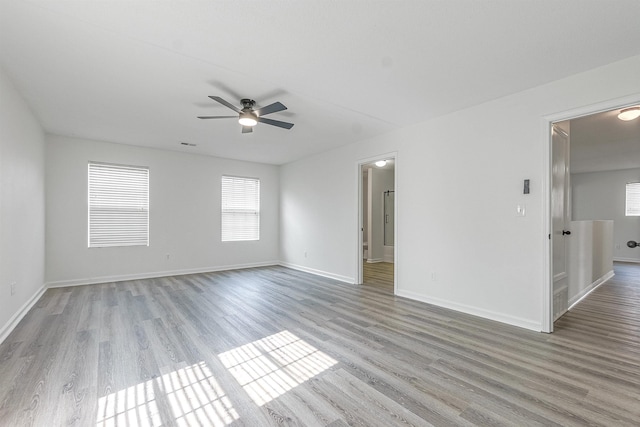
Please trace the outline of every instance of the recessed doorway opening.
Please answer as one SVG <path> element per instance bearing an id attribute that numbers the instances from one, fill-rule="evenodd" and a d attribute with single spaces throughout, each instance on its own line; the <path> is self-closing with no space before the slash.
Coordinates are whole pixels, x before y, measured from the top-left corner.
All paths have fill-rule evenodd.
<path id="1" fill-rule="evenodd" d="M 395 293 L 397 288 L 397 262 L 398 258 L 397 235 L 397 199 L 396 184 L 397 168 L 396 153 L 389 153 L 359 161 L 357 165 L 358 181 L 358 244 L 357 255 L 358 259 L 357 284 L 385 288 Z"/>
<path id="2" fill-rule="evenodd" d="M 640 217 L 625 216 L 625 186 L 630 182 L 640 181 L 640 118 L 635 121 L 620 119 L 619 112 L 631 105 L 640 105 L 640 100 L 635 96 L 570 111 L 545 118 L 549 139 L 548 184 L 547 188 L 549 244 L 547 257 L 548 281 L 545 289 L 543 327 L 543 332 L 552 332 L 554 323 L 589 293 L 612 277 L 614 262 L 640 262 L 638 254 L 627 248 L 626 242 L 640 231 Z"/>

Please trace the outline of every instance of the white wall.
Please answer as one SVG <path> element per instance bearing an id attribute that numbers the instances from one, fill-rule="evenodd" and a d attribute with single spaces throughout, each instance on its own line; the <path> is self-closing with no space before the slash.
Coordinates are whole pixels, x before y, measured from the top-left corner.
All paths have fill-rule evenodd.
<path id="1" fill-rule="evenodd" d="M 44 134 L 38 122 L 4 72 L 0 68 L 0 343 L 43 290 L 44 280 L 45 211 L 44 168 Z M 11 296 L 10 285 L 15 282 L 15 293 Z"/>
<path id="2" fill-rule="evenodd" d="M 278 262 L 279 216 L 279 169 L 274 166 L 101 142 L 47 135 L 46 204 L 47 208 L 46 279 L 49 285 L 56 286 L 107 281 L 137 277 L 148 277 L 258 265 L 273 264 Z M 87 165 L 89 161 L 146 166 L 150 167 L 150 245 L 146 247 L 100 248 L 87 249 Z M 221 243 L 220 238 L 220 179 L 223 174 L 261 178 L 261 237 L 259 241 Z"/>
<path id="3" fill-rule="evenodd" d="M 629 182 L 640 182 L 640 168 L 621 170 L 575 174 L 571 174 L 572 200 L 572 220 L 614 220 L 613 253 L 614 260 L 623 261 L 640 262 L 640 248 L 628 248 L 626 242 L 630 240 L 640 241 L 640 217 L 625 217 L 625 185 Z"/>
<path id="4" fill-rule="evenodd" d="M 397 150 L 397 211 L 397 294 L 536 330 L 542 330 L 546 316 L 542 305 L 549 276 L 545 261 L 549 248 L 546 225 L 549 207 L 542 188 L 547 185 L 549 149 L 544 117 L 631 94 L 640 94 L 640 56 L 632 58 L 380 136 L 285 165 L 281 171 L 281 258 L 286 264 L 355 282 L 357 271 L 357 184 L 359 177 L 356 161 Z M 523 179 L 531 179 L 531 195 L 522 195 Z M 517 204 L 527 204 L 526 217 L 516 217 Z"/>
<path id="5" fill-rule="evenodd" d="M 394 170 L 382 169 L 373 167 L 369 169 L 368 202 L 369 242 L 368 262 L 381 262 L 384 258 L 384 198 L 383 193 L 388 190 L 394 190 Z"/>

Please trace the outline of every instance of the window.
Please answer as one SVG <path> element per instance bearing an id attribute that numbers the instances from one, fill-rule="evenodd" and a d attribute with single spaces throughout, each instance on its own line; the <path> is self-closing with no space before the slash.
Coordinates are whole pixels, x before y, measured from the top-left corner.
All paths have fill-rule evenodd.
<path id="1" fill-rule="evenodd" d="M 119 165 L 89 162 L 88 173 L 89 179 L 88 226 L 88 244 L 89 248 L 98 247 L 131 246 L 143 245 L 148 247 L 149 241 L 149 169 L 145 167 Z"/>
<path id="2" fill-rule="evenodd" d="M 640 181 L 635 183 L 630 183 L 626 184 L 626 205 L 625 216 L 640 216 Z"/>
<path id="3" fill-rule="evenodd" d="M 260 234 L 260 180 L 255 178 L 247 178 L 227 176 L 222 176 L 222 182 L 221 241 L 236 241 L 259 240 Z"/>

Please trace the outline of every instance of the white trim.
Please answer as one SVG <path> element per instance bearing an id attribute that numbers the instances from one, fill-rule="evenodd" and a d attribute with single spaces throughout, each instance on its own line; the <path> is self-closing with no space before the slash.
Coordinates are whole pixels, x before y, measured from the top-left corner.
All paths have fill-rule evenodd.
<path id="1" fill-rule="evenodd" d="M 612 99 L 601 102 L 563 111 L 548 114 L 542 117 L 548 122 L 552 123 L 561 121 L 570 120 L 585 116 L 636 105 L 640 102 L 640 92 L 619 98 Z"/>
<path id="2" fill-rule="evenodd" d="M 384 262 L 383 258 L 377 258 L 373 259 L 367 259 L 367 263 L 379 263 Z"/>
<path id="3" fill-rule="evenodd" d="M 548 333 L 553 332 L 553 290 L 554 282 L 553 278 L 552 253 L 552 241 L 550 237 L 552 232 L 551 209 L 551 193 L 552 173 L 551 166 L 552 162 L 551 135 L 551 122 L 543 117 L 541 129 L 541 139 L 545 141 L 546 145 L 543 151 L 543 169 L 541 190 L 542 188 L 543 219 L 542 249 L 543 253 L 543 276 L 542 301 L 542 326 L 541 331 Z"/>
<path id="4" fill-rule="evenodd" d="M 568 307 L 567 311 L 570 310 L 584 298 L 598 287 L 606 282 L 612 278 L 615 274 L 613 270 L 611 270 L 584 289 L 578 294 L 570 299 L 568 302 Z"/>
<path id="5" fill-rule="evenodd" d="M 518 317 L 506 315 L 505 314 L 483 309 L 438 298 L 429 297 L 410 291 L 399 291 L 397 295 L 403 297 L 422 302 L 464 313 L 512 325 L 539 332 L 541 331 L 542 323 Z"/>
<path id="6" fill-rule="evenodd" d="M 6 339 L 24 317 L 38 301 L 42 296 L 47 289 L 44 284 L 9 320 L 0 330 L 0 345 Z"/>
<path id="7" fill-rule="evenodd" d="M 615 257 L 613 259 L 614 262 L 619 262 L 636 263 L 640 263 L 640 259 L 634 258 Z"/>
<path id="8" fill-rule="evenodd" d="M 328 272 L 307 267 L 286 262 L 279 262 L 278 265 L 300 271 L 332 279 L 351 284 L 355 284 L 355 280 L 354 277 L 343 276 Z"/>
<path id="9" fill-rule="evenodd" d="M 174 276 L 232 270 L 258 267 L 262 267 L 278 265 L 277 261 L 241 264 L 221 266 L 176 270 L 130 274 L 125 275 L 103 276 L 79 279 L 49 282 L 45 285 L 49 288 L 53 288 L 73 286 L 88 285 L 134 280 Z"/>
<path id="10" fill-rule="evenodd" d="M 623 97 L 612 99 L 567 110 L 548 114 L 541 117 L 541 139 L 544 148 L 543 152 L 542 173 L 543 181 L 542 185 L 543 217 L 543 226 L 546 231 L 543 235 L 543 274 L 546 278 L 542 284 L 542 304 L 542 332 L 553 332 L 553 282 L 552 249 L 551 240 L 547 237 L 551 232 L 551 178 L 551 158 L 552 154 L 550 126 L 555 122 L 574 119 L 579 117 L 634 105 L 640 104 L 640 93 L 634 93 Z"/>

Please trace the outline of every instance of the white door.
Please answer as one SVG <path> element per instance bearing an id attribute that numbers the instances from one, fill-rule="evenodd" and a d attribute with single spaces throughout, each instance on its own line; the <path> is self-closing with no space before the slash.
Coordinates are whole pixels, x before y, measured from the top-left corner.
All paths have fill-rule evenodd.
<path id="1" fill-rule="evenodd" d="M 569 121 L 552 125 L 552 181 L 551 194 L 552 228 L 551 240 L 552 248 L 553 294 L 553 317 L 554 321 L 568 310 L 568 251 L 569 245 L 567 239 L 570 235 L 570 231 L 568 227 L 570 219 L 569 214 L 569 146 L 570 142 L 569 131 Z"/>

